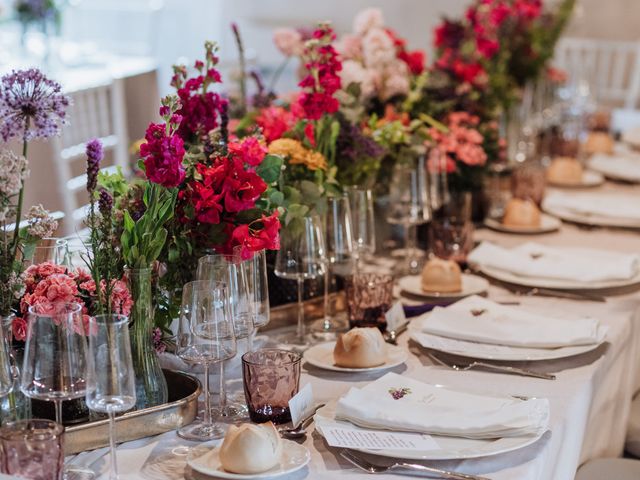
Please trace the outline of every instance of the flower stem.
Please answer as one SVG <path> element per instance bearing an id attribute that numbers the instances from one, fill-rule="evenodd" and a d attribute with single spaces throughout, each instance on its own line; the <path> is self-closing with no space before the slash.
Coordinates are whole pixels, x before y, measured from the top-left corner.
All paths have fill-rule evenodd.
<path id="1" fill-rule="evenodd" d="M 22 212 L 22 208 L 24 196 L 24 182 L 23 180 L 19 194 L 17 207 L 16 212 L 16 220 L 13 239 L 12 246 L 12 259 L 14 262 L 17 257 L 18 242 L 19 238 L 20 228 L 20 224 Z M 25 134 L 23 138 L 23 145 L 22 154 L 26 160 L 28 145 L 26 135 L 29 127 L 30 121 L 28 117 L 25 126 Z"/>

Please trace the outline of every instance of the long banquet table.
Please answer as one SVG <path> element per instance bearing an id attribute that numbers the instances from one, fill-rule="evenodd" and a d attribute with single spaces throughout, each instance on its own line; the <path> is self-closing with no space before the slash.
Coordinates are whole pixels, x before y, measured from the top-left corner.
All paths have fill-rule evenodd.
<path id="1" fill-rule="evenodd" d="M 392 371 L 423 381 L 477 392 L 544 397 L 550 400 L 551 416 L 549 430 L 541 440 L 521 450 L 479 459 L 451 462 L 430 462 L 435 466 L 483 475 L 494 480 L 571 480 L 582 463 L 595 458 L 622 455 L 631 398 L 640 388 L 640 290 L 613 292 L 604 303 L 535 296 L 517 295 L 497 285 L 492 285 L 488 293 L 489 298 L 498 301 L 517 301 L 524 307 L 538 312 L 559 315 L 569 312 L 573 315 L 584 314 L 599 318 L 609 329 L 607 342 L 596 351 L 569 359 L 530 364 L 526 368 L 557 372 L 557 380 L 553 381 L 479 371 L 458 372 L 442 366 L 434 365 L 417 344 L 409 340 L 407 335 L 401 336 L 399 343 L 411 351 L 408 362 Z M 118 459 L 123 479 L 163 479 L 202 478 L 186 467 L 186 453 L 192 444 L 177 437 L 174 431 L 159 436 L 123 444 L 118 447 Z M 640 250 L 640 236 L 638 231 L 603 229 L 589 230 L 565 223 L 559 232 L 533 237 L 503 234 L 483 229 L 476 232 L 476 239 L 490 240 L 505 246 L 512 246 L 530 240 L 556 246 L 580 245 L 636 253 Z M 329 448 L 317 432 L 312 432 L 303 443 L 311 452 L 311 462 L 306 468 L 283 479 L 333 479 L 338 475 L 354 479 L 369 477 L 341 458 L 336 449 Z M 310 381 L 318 401 L 334 400 L 353 386 L 364 385 L 384 374 L 340 374 L 303 366 L 302 385 Z M 108 471 L 108 460 L 102 449 L 94 452 L 82 452 L 73 461 L 86 465 L 93 461 L 92 468 L 104 472 Z M 633 190 L 639 187 L 607 185 L 606 189 Z M 230 375 L 239 375 L 236 358 Z"/>

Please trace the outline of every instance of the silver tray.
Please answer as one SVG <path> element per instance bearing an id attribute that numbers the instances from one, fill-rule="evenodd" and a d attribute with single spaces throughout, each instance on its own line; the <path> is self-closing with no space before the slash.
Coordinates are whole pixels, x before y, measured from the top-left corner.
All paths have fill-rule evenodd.
<path id="1" fill-rule="evenodd" d="M 200 382 L 192 376 L 181 372 L 170 370 L 163 370 L 167 382 L 170 401 L 165 404 L 141 410 L 132 411 L 116 417 L 117 435 L 118 442 L 130 441 L 159 434 L 179 428 L 192 422 L 196 417 L 198 410 L 198 398 L 201 392 Z M 66 455 L 108 446 L 109 442 L 108 425 L 108 419 L 104 419 L 66 427 L 65 434 L 65 451 Z"/>

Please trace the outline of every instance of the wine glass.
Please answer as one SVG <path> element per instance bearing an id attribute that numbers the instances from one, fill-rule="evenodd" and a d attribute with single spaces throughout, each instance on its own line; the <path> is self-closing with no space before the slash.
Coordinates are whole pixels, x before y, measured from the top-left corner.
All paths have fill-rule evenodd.
<path id="1" fill-rule="evenodd" d="M 353 244 L 356 257 L 355 269 L 359 270 L 363 260 L 367 257 L 373 255 L 376 247 L 375 238 L 375 222 L 372 191 L 355 186 L 345 188 L 349 200 L 352 223 Z"/>
<path id="2" fill-rule="evenodd" d="M 247 339 L 248 344 L 253 331 L 253 310 L 245 276 L 241 274 L 239 250 L 231 254 L 213 254 L 204 256 L 199 259 L 196 276 L 197 280 L 221 282 L 226 285 L 229 298 L 229 309 L 236 339 Z M 219 407 L 220 415 L 234 420 L 246 417 L 247 411 L 246 407 L 243 403 L 235 402 L 229 403 L 227 398 L 225 368 L 224 362 L 219 362 L 219 380 L 220 384 L 219 397 Z"/>
<path id="3" fill-rule="evenodd" d="M 99 315 L 89 319 L 89 359 L 87 373 L 87 390 L 86 399 L 88 407 L 94 411 L 108 414 L 109 420 L 110 459 L 111 466 L 109 478 L 114 480 L 118 478 L 116 455 L 116 428 L 115 415 L 133 408 L 136 402 L 135 382 L 129 335 L 129 324 L 128 317 L 111 313 L 110 315 Z"/>
<path id="4" fill-rule="evenodd" d="M 62 401 L 84 397 L 88 391 L 87 374 L 91 366 L 91 360 L 87 355 L 84 318 L 82 312 L 82 306 L 78 303 L 33 304 L 28 311 L 28 323 L 23 362 L 20 378 L 20 389 L 25 396 L 41 400 L 54 402 L 56 422 L 62 426 Z M 64 472 L 65 478 L 91 478 L 95 476 L 93 471 L 77 467 L 65 466 Z"/>
<path id="5" fill-rule="evenodd" d="M 254 330 L 267 325 L 270 320 L 270 308 L 268 292 L 268 288 L 266 256 L 266 250 L 251 252 L 250 257 L 243 260 L 241 254 L 242 246 L 238 246 L 234 248 L 234 255 L 241 259 L 239 263 L 239 273 L 242 277 L 240 284 L 246 284 L 251 311 Z M 254 336 L 248 335 L 248 351 L 253 350 L 251 341 Z"/>
<path id="6" fill-rule="evenodd" d="M 349 200 L 346 194 L 339 197 L 327 197 L 327 212 L 325 216 L 325 224 L 326 268 L 324 279 L 324 318 L 313 324 L 312 329 L 315 335 L 328 339 L 335 338 L 337 332 L 347 330 L 346 318 L 338 319 L 336 316 L 334 300 L 331 299 L 330 294 L 336 283 L 336 276 L 345 277 L 353 273 L 355 256 L 354 252 L 352 222 Z"/>
<path id="7" fill-rule="evenodd" d="M 312 216 L 295 219 L 281 232 L 280 247 L 277 253 L 275 263 L 275 275 L 281 278 L 297 281 L 297 295 L 298 303 L 297 326 L 296 332 L 279 338 L 283 343 L 287 343 L 296 348 L 305 348 L 308 344 L 305 334 L 303 295 L 304 280 L 316 278 L 325 274 L 325 248 L 321 222 L 319 216 Z"/>
<path id="8" fill-rule="evenodd" d="M 235 356 L 237 349 L 233 323 L 230 311 L 230 303 L 226 285 L 221 282 L 201 280 L 187 283 L 184 287 L 176 343 L 176 354 L 187 363 L 203 365 L 204 369 L 203 393 L 205 404 L 203 420 L 195 422 L 182 428 L 177 432 L 180 437 L 191 440 L 204 441 L 221 438 L 225 434 L 222 425 L 213 423 L 211 419 L 211 406 L 209 388 L 209 368 L 211 364 L 223 362 Z"/>
<path id="9" fill-rule="evenodd" d="M 437 257 L 454 260 L 462 264 L 466 263 L 466 257 L 473 245 L 472 201 L 471 192 L 452 190 L 446 169 L 446 160 L 437 149 L 433 149 L 430 154 L 427 168 L 428 176 L 428 198 L 432 214 L 432 219 L 429 228 L 429 240 L 430 252 Z"/>
<path id="10" fill-rule="evenodd" d="M 410 163 L 399 163 L 394 166 L 390 185 L 389 198 L 389 205 L 387 213 L 387 221 L 392 224 L 402 225 L 406 232 L 405 264 L 401 266 L 401 273 L 408 274 L 418 273 L 420 269 L 419 253 L 416 247 L 416 226 L 429 222 L 430 216 L 427 200 L 426 169 L 424 155 L 420 156 Z"/>
<path id="11" fill-rule="evenodd" d="M 68 240 L 55 237 L 43 237 L 36 245 L 26 246 L 22 253 L 25 266 L 33 265 L 48 262 L 58 265 L 70 265 L 70 259 L 68 245 Z"/>
<path id="12" fill-rule="evenodd" d="M 30 398 L 54 402 L 56 422 L 62 425 L 62 401 L 83 397 L 87 392 L 87 367 L 89 362 L 86 346 L 85 329 L 83 321 L 82 306 L 78 303 L 56 303 L 54 304 L 40 304 L 29 307 L 29 313 L 27 333 L 20 387 L 23 393 Z"/>

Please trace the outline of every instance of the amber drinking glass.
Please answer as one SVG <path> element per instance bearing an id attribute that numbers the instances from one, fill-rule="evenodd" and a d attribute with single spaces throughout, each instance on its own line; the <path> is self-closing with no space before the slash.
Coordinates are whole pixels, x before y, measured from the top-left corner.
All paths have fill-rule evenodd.
<path id="1" fill-rule="evenodd" d="M 393 296 L 393 279 L 390 275 L 370 273 L 358 273 L 346 279 L 345 290 L 348 318 L 350 328 L 361 327 L 378 327 L 383 333 L 386 329 L 387 325 L 385 313 L 391 308 Z"/>

